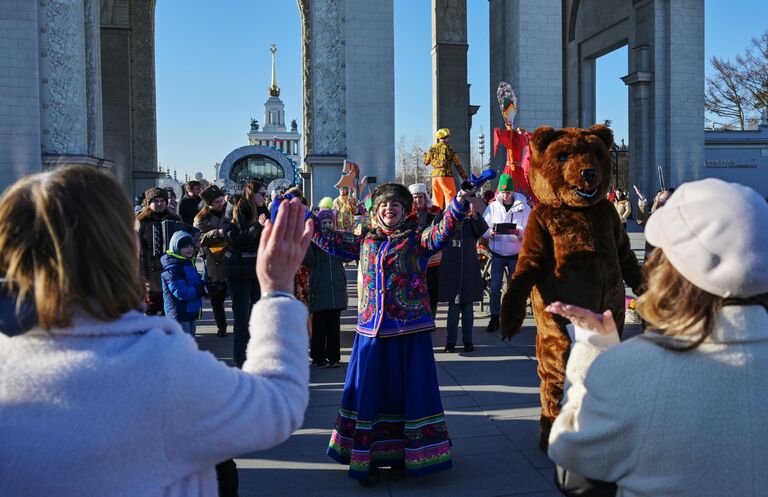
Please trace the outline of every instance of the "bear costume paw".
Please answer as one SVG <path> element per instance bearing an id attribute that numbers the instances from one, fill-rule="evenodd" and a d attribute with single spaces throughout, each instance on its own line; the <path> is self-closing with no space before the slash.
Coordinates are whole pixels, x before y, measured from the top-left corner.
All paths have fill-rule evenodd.
<path id="1" fill-rule="evenodd" d="M 500 333 L 504 339 L 510 339 L 519 334 L 526 316 L 526 304 L 525 299 L 521 302 L 516 301 L 508 291 L 502 298 L 500 318 Z"/>

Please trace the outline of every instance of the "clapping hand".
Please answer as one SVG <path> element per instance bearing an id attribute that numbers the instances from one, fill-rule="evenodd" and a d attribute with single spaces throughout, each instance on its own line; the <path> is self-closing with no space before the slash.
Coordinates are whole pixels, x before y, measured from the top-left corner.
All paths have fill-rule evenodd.
<path id="1" fill-rule="evenodd" d="M 596 313 L 584 308 L 559 302 L 554 302 L 545 308 L 546 311 L 560 316 L 570 321 L 576 326 L 580 328 L 604 335 L 608 335 L 616 331 L 617 329 L 611 310 L 607 310 L 600 314 Z"/>
<path id="2" fill-rule="evenodd" d="M 267 220 L 261 238 L 258 252 L 256 272 L 261 286 L 262 293 L 268 293 L 278 291 L 293 293 L 294 287 L 294 277 L 307 251 L 314 230 L 311 218 L 304 221 L 306 208 L 298 199 L 282 200 L 274 223 Z"/>

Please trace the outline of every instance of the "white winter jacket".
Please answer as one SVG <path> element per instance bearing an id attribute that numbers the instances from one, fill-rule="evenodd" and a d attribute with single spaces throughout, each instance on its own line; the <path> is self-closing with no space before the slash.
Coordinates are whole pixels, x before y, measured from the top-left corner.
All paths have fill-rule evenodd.
<path id="1" fill-rule="evenodd" d="M 515 192 L 513 205 L 508 212 L 499 198 L 489 204 L 484 213 L 483 216 L 489 228 L 484 237 L 489 239 L 489 248 L 492 252 L 503 256 L 507 256 L 519 254 L 522 246 L 523 233 L 531 210 L 525 197 L 521 194 Z M 520 235 L 500 235 L 490 236 L 494 224 L 503 223 L 514 223 L 517 225 L 517 229 L 521 230 Z"/>
<path id="2" fill-rule="evenodd" d="M 5 496 L 216 497 L 218 493 L 214 465 L 228 458 L 279 444 L 301 425 L 308 401 L 307 312 L 305 305 L 283 297 L 262 300 L 254 306 L 250 327 L 251 338 L 243 371 L 226 366 L 209 353 L 198 350 L 195 341 L 170 319 L 130 312 L 112 323 L 79 318 L 72 328 L 46 332 L 36 330 L 11 338 L 0 333 L 0 495 Z"/>
<path id="3" fill-rule="evenodd" d="M 586 342 L 578 329 L 567 367 L 566 402 L 551 431 L 548 456 L 559 465 L 595 479 L 618 482 L 618 497 L 711 496 L 757 497 L 768 495 L 768 424 L 765 420 L 765 409 L 768 404 L 768 314 L 762 306 L 727 306 L 721 311 L 713 335 L 693 352 L 668 351 L 647 338 L 636 337 L 605 352 Z"/>

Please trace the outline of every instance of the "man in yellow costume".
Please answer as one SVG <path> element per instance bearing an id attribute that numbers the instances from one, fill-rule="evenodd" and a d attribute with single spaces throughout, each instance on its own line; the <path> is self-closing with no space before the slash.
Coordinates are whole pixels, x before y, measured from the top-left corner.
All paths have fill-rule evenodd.
<path id="1" fill-rule="evenodd" d="M 429 151 L 424 154 L 424 164 L 432 166 L 432 202 L 442 210 L 452 201 L 456 194 L 456 186 L 453 178 L 452 167 L 455 166 L 460 177 L 464 180 L 468 179 L 467 175 L 458 156 L 448 143 L 450 136 L 450 130 L 447 128 L 442 128 L 437 131 L 436 136 L 438 142 L 430 147 Z"/>

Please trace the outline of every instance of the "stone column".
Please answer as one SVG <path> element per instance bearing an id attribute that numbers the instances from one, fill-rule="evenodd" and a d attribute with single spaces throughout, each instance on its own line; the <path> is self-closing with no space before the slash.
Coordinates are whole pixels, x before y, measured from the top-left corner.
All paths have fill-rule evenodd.
<path id="1" fill-rule="evenodd" d="M 89 156 L 104 157 L 103 136 L 102 91 L 101 70 L 101 47 L 100 33 L 101 17 L 99 0 L 84 0 L 84 17 L 86 88 L 87 134 L 87 151 Z"/>
<path id="2" fill-rule="evenodd" d="M 311 183 L 308 193 L 313 204 L 326 195 L 334 195 L 334 185 L 338 181 L 346 154 L 346 81 L 344 0 L 299 0 L 299 6 L 302 17 L 303 45 L 303 65 L 305 162 L 311 174 Z"/>
<path id="3" fill-rule="evenodd" d="M 490 48 L 490 137 L 494 127 L 503 128 L 504 124 L 497 100 L 496 93 L 499 82 L 503 80 L 511 84 L 519 100 L 514 125 L 532 130 L 541 125 L 563 126 L 563 47 L 562 0 L 490 0 L 489 10 Z M 506 157 L 502 149 L 490 163 L 500 172 L 503 168 Z"/>
<path id="4" fill-rule="evenodd" d="M 134 188 L 132 152 L 131 97 L 131 35 L 129 13 L 129 5 L 127 0 L 112 0 L 102 2 L 101 19 L 101 59 L 100 64 L 102 89 L 103 137 L 104 157 L 113 162 L 112 172 L 130 197 L 138 192 Z"/>
<path id="5" fill-rule="evenodd" d="M 40 93 L 41 104 L 42 150 L 44 155 L 86 155 L 88 148 L 88 127 L 86 97 L 86 72 L 84 18 L 84 5 L 82 0 L 41 0 L 38 14 L 39 24 L 40 76 L 41 80 Z"/>
<path id="6" fill-rule="evenodd" d="M 345 45 L 346 85 L 346 154 L 348 159 L 360 165 L 362 175 L 375 176 L 378 183 L 393 181 L 395 176 L 394 49 L 394 15 L 393 0 L 378 0 L 374 3 L 367 0 L 345 0 L 345 19 L 346 41 Z"/>
<path id="7" fill-rule="evenodd" d="M 449 128 L 451 132 L 450 143 L 458 155 L 465 169 L 469 173 L 471 163 L 470 156 L 469 87 L 467 83 L 467 0 L 432 0 L 432 58 L 433 138 L 436 131 L 441 128 Z"/>
<path id="8" fill-rule="evenodd" d="M 130 72 L 131 92 L 130 96 L 132 148 L 133 190 L 139 193 L 154 185 L 159 175 L 157 168 L 157 137 L 154 33 L 155 0 L 131 0 L 130 5 Z"/>
<path id="9" fill-rule="evenodd" d="M 38 66 L 39 56 L 39 30 L 38 21 L 39 3 L 28 0 L 4 0 L 0 5 L 0 78 L 0 192 L 24 175 L 40 171 L 42 167 L 41 157 L 40 88 L 41 83 Z"/>
<path id="10" fill-rule="evenodd" d="M 653 75 L 650 70 L 650 46 L 643 44 L 632 48 L 633 53 L 630 58 L 633 71 L 622 79 L 629 88 L 629 158 L 630 162 L 629 171 L 630 176 L 629 180 L 630 184 L 639 185 L 642 190 L 649 194 L 656 189 L 655 174 L 652 167 L 651 124 L 651 84 L 653 80 Z"/>
<path id="11" fill-rule="evenodd" d="M 663 35 L 656 30 L 658 36 L 663 36 L 666 40 L 662 54 L 660 49 L 662 45 L 657 43 L 657 54 L 659 58 L 656 69 L 663 65 L 666 82 L 657 74 L 655 79 L 657 86 L 657 96 L 663 95 L 666 112 L 658 121 L 666 121 L 665 136 L 656 135 L 665 145 L 665 159 L 659 162 L 665 167 L 665 181 L 667 187 L 678 187 L 682 182 L 700 179 L 704 174 L 704 86 L 705 63 L 704 50 L 704 4 L 699 0 L 656 0 L 658 11 L 667 13 L 668 17 Z"/>

